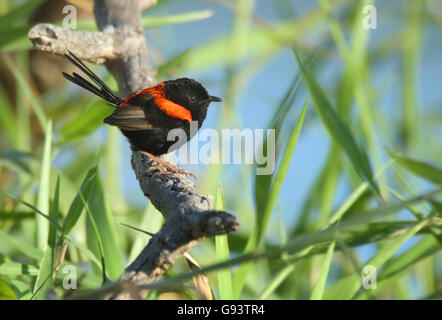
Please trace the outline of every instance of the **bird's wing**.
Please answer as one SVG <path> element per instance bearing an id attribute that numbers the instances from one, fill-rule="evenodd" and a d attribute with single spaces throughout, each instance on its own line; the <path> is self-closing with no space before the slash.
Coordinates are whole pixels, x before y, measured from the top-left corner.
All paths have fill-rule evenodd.
<path id="1" fill-rule="evenodd" d="M 147 92 L 140 91 L 139 93 L 133 94 L 126 98 L 120 106 L 108 117 L 103 121 L 108 124 L 119 127 L 122 130 L 130 131 L 151 130 L 156 130 L 162 128 L 167 128 L 171 129 L 183 124 L 184 118 L 189 122 L 191 121 L 191 116 L 189 111 L 183 107 L 163 98 L 154 97 Z"/>
<path id="2" fill-rule="evenodd" d="M 119 127 L 122 130 L 131 131 L 152 130 L 156 127 L 148 119 L 147 114 L 152 108 L 154 97 L 146 93 L 139 94 L 133 94 L 129 96 L 123 101 L 124 105 L 122 104 L 108 117 L 104 119 L 104 122 L 110 125 Z"/>
<path id="3" fill-rule="evenodd" d="M 145 111 L 146 110 L 139 106 L 127 105 L 117 109 L 108 117 L 103 121 L 106 123 L 113 126 L 116 126 L 123 130 L 132 131 L 137 131 L 144 130 L 155 129 L 153 125 L 146 118 Z"/>

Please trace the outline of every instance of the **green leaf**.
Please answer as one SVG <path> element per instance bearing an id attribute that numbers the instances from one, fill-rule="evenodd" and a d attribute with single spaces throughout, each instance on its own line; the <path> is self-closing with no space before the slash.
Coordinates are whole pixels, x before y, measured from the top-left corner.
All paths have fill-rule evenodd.
<path id="1" fill-rule="evenodd" d="M 143 28 L 151 28 L 179 24 L 192 22 L 202 20 L 209 18 L 213 16 L 213 10 L 201 10 L 197 11 L 167 15 L 143 16 L 141 19 L 141 24 Z M 77 24 L 78 29 L 85 30 L 96 30 L 97 28 L 95 20 L 79 20 Z M 59 22 L 56 24 L 60 25 L 63 23 Z"/>
<path id="2" fill-rule="evenodd" d="M 407 26 L 405 30 L 406 36 L 400 43 L 401 55 L 400 59 L 401 65 L 401 75 L 399 79 L 401 80 L 401 88 L 402 98 L 400 103 L 401 107 L 399 114 L 401 118 L 400 128 L 400 133 L 403 138 L 405 145 L 413 146 L 417 143 L 421 143 L 420 137 L 421 127 L 420 123 L 422 123 L 420 118 L 419 105 L 420 101 L 419 94 L 420 89 L 419 82 L 415 80 L 418 79 L 421 69 L 422 53 L 423 44 L 425 40 L 425 35 L 423 27 L 424 6 L 422 1 L 412 0 L 404 3 L 403 11 L 403 19 Z"/>
<path id="3" fill-rule="evenodd" d="M 17 299 L 22 300 L 28 300 L 32 297 L 31 290 L 29 289 L 29 285 L 19 280 L 14 279 L 10 279 L 11 286 L 13 287 L 15 292 L 17 296 Z"/>
<path id="4" fill-rule="evenodd" d="M 17 300 L 17 297 L 13 288 L 6 279 L 4 279 L 0 278 L 0 300 Z"/>
<path id="5" fill-rule="evenodd" d="M 368 190 L 369 186 L 369 182 L 362 182 L 347 198 L 330 218 L 326 226 L 328 226 L 336 222 L 341 219 L 344 215 L 350 208 L 351 206 L 355 204 L 358 199 L 360 199 L 363 194 Z M 390 161 L 383 166 L 375 173 L 374 179 L 378 179 L 385 171 L 387 169 L 395 162 Z"/>
<path id="6" fill-rule="evenodd" d="M 42 158 L 40 170 L 40 175 L 39 188 L 37 200 L 37 208 L 42 212 L 49 212 L 50 173 L 51 165 L 51 157 L 52 135 L 52 122 L 53 121 L 49 120 L 45 129 L 45 139 Z M 45 251 L 47 244 L 47 240 L 49 229 L 49 222 L 43 217 L 39 215 L 36 218 L 36 237 L 37 247 Z"/>
<path id="7" fill-rule="evenodd" d="M 313 245 L 326 244 L 335 240 L 337 232 L 349 231 L 353 228 L 362 226 L 376 219 L 383 218 L 394 214 L 403 208 L 417 202 L 434 197 L 442 192 L 442 189 L 437 189 L 432 191 L 398 203 L 390 204 L 379 209 L 357 214 L 356 216 L 343 221 L 338 225 L 334 225 L 327 228 L 327 229 L 300 235 L 290 240 L 286 245 L 259 252 L 247 253 L 224 262 L 214 264 L 190 273 L 181 274 L 166 280 L 174 283 L 181 280 L 189 279 L 198 274 L 207 273 L 236 265 L 242 265 L 249 262 L 261 259 L 268 259 L 279 258 L 283 255 L 297 253 Z M 394 239 L 396 240 L 403 236 L 403 234 Z"/>
<path id="8" fill-rule="evenodd" d="M 311 95 L 318 113 L 324 125 L 335 142 L 337 144 L 345 151 L 355 169 L 363 180 L 367 180 L 376 192 L 379 196 L 380 194 L 378 188 L 373 179 L 373 174 L 366 153 L 359 148 L 352 134 L 343 121 L 342 121 L 329 101 L 326 95 L 312 74 L 308 72 L 296 49 L 294 47 L 293 51 L 299 67 L 304 77 L 305 82 Z"/>
<path id="9" fill-rule="evenodd" d="M 0 118 L 0 125 L 2 128 L 9 136 L 9 137 L 15 146 L 17 142 L 16 131 L 16 126 L 17 120 L 12 107 L 8 102 L 5 92 L 4 88 L 0 84 L 0 114 L 2 115 Z M 0 38 L 1 40 L 1 35 Z"/>
<path id="10" fill-rule="evenodd" d="M 212 17 L 214 13 L 212 10 L 202 10 L 200 11 L 189 12 L 170 15 L 158 16 L 143 16 L 141 19 L 141 25 L 145 28 L 149 28 L 162 26 L 169 25 L 179 24 L 197 21 L 206 19 Z"/>
<path id="11" fill-rule="evenodd" d="M 308 103 L 308 99 L 307 99 L 296 124 L 289 139 L 276 175 L 271 185 L 268 195 L 264 210 L 262 212 L 258 211 L 256 219 L 255 226 L 244 251 L 246 253 L 257 249 L 261 244 L 263 240 L 265 231 L 271 215 L 278 199 L 280 192 L 291 162 L 296 146 L 297 142 L 303 123 Z M 240 295 L 248 273 L 251 267 L 251 264 L 242 264 L 235 273 L 233 282 L 234 288 L 234 294 L 237 299 Z"/>
<path id="12" fill-rule="evenodd" d="M 49 216 L 42 212 L 34 206 L 31 204 L 21 199 L 6 193 L 0 190 L 0 194 L 1 194 L 6 197 L 10 198 L 16 201 L 21 203 L 31 209 L 36 213 L 40 215 L 49 221 L 57 230 L 57 231 L 61 232 L 62 230 L 61 226 L 53 219 Z"/>
<path id="13" fill-rule="evenodd" d="M 21 203 L 27 207 L 31 209 L 36 213 L 46 218 L 62 236 L 59 238 L 65 238 L 77 248 L 88 258 L 97 266 L 100 267 L 100 263 L 92 252 L 81 244 L 76 241 L 67 235 L 65 231 L 65 227 L 62 227 L 51 217 L 43 213 L 35 207 L 29 203 L 21 199 L 8 194 L 0 190 L 0 194 L 1 194 L 16 201 Z"/>
<path id="14" fill-rule="evenodd" d="M 0 51 L 12 51 L 13 47 L 18 47 L 21 43 L 20 39 L 26 40 L 26 47 L 32 48 L 32 45 L 27 36 L 30 27 L 13 27 L 6 29 L 0 29 Z"/>
<path id="15" fill-rule="evenodd" d="M 402 245 L 424 227 L 428 224 L 429 220 L 428 219 L 424 219 L 410 228 L 403 234 L 385 244 L 368 262 L 363 265 L 367 266 L 370 265 L 379 270 L 394 254 Z M 361 277 L 359 273 L 352 273 L 340 279 L 327 291 L 324 298 L 326 299 L 339 300 L 347 300 L 353 298 L 361 287 L 362 283 Z"/>
<path id="16" fill-rule="evenodd" d="M 220 296 L 220 299 L 225 300 L 232 300 L 234 297 L 233 293 L 232 280 L 232 275 L 230 270 L 226 269 L 227 270 L 220 270 L 218 273 L 218 284 Z M 228 236 L 226 235 L 215 236 L 216 256 L 216 261 L 221 262 L 229 260 L 230 257 L 228 241 Z M 219 186 L 217 196 L 215 201 L 214 210 L 224 210 L 222 187 L 220 183 Z"/>
<path id="17" fill-rule="evenodd" d="M 152 233 L 154 233 L 161 228 L 164 221 L 164 219 L 160 212 L 154 207 L 150 201 L 149 201 L 143 213 L 141 223 L 138 224 L 140 229 L 147 230 Z M 140 232 L 135 233 L 135 238 L 131 247 L 129 256 L 128 261 L 133 261 L 139 254 L 147 244 L 147 239 L 145 234 Z"/>
<path id="18" fill-rule="evenodd" d="M 33 1 L 28 1 L 12 10 L 6 14 L 0 17 L 0 28 L 9 28 L 14 25 L 21 22 L 25 21 L 27 16 L 45 0 L 31 0 Z"/>
<path id="19" fill-rule="evenodd" d="M 328 276 L 331 263 L 335 247 L 335 241 L 333 241 L 329 246 L 327 250 L 327 252 L 321 265 L 320 272 L 317 280 L 314 285 L 310 296 L 310 300 L 322 300 L 324 294 L 326 282 Z"/>
<path id="20" fill-rule="evenodd" d="M 5 150 L 0 152 L 0 163 L 7 163 L 11 165 L 19 168 L 23 171 L 29 174 L 32 174 L 31 169 L 28 163 L 30 159 L 34 159 L 33 158 L 32 154 L 26 152 L 22 152 L 17 150 L 12 149 L 10 150 Z"/>
<path id="21" fill-rule="evenodd" d="M 433 209 L 433 213 L 434 211 L 435 215 L 442 218 L 442 203 L 438 201 L 434 200 L 430 200 L 430 204 L 431 202 Z"/>
<path id="22" fill-rule="evenodd" d="M 428 235 L 422 239 L 417 243 L 407 250 L 399 255 L 391 259 L 383 268 L 381 273 L 378 277 L 379 282 L 385 280 L 405 271 L 416 263 L 427 257 L 436 253 L 442 250 L 440 243 L 434 236 Z"/>
<path id="23" fill-rule="evenodd" d="M 72 202 L 63 223 L 63 234 L 69 234 L 74 226 L 75 226 L 84 208 L 84 204 L 81 198 L 80 194 L 87 198 L 91 189 L 91 183 L 93 179 L 97 173 L 97 168 L 95 167 L 88 171 L 87 175 L 83 181 L 79 191 Z"/>
<path id="24" fill-rule="evenodd" d="M 241 44 L 243 50 L 239 50 L 233 57 L 229 54 L 232 49 L 232 37 L 229 35 L 224 35 L 201 45 L 194 49 L 192 54 L 186 56 L 181 65 L 182 70 L 186 71 L 191 70 L 204 70 L 219 65 L 234 64 L 243 61 L 244 58 L 250 58 L 262 56 L 271 56 L 275 54 L 282 48 L 284 44 L 292 44 L 295 36 L 304 34 L 308 29 L 320 21 L 324 16 L 318 8 L 309 16 L 273 24 L 271 27 L 267 25 L 263 26 L 257 25 L 250 29 L 247 36 Z M 239 21 L 238 24 L 244 23 L 244 21 Z"/>
<path id="25" fill-rule="evenodd" d="M 392 258 L 389 262 L 386 263 L 381 272 L 377 277 L 377 290 L 378 292 L 410 270 L 417 263 L 430 256 L 434 255 L 442 250 L 440 243 L 435 237 L 430 235 L 425 237 L 409 249 L 397 256 Z M 372 293 L 365 290 L 359 293 L 356 297 L 356 299 L 366 299 L 371 297 Z"/>
<path id="26" fill-rule="evenodd" d="M 39 269 L 33 265 L 10 262 L 8 262 L 0 261 L 0 274 L 5 275 L 29 275 L 34 276 L 38 274 Z"/>
<path id="27" fill-rule="evenodd" d="M 295 267 L 295 266 L 294 262 L 282 268 L 277 274 L 274 278 L 264 290 L 260 296 L 259 295 L 259 300 L 264 300 L 268 298 L 290 274 L 294 271 Z"/>
<path id="28" fill-rule="evenodd" d="M 103 119 L 110 115 L 112 112 L 112 108 L 107 105 L 104 101 L 99 101 L 94 103 L 89 107 L 82 110 L 78 116 L 68 122 L 60 129 L 61 143 L 69 141 L 73 141 L 81 138 L 89 134 L 95 130 L 103 124 Z M 87 117 L 85 116 L 87 113 Z"/>
<path id="29" fill-rule="evenodd" d="M 280 103 L 275 111 L 272 119 L 267 127 L 267 128 L 275 130 L 275 141 L 277 141 L 280 134 L 283 121 L 293 104 L 298 92 L 299 86 L 300 74 L 293 79 L 293 80 Z M 272 181 L 272 174 L 266 175 L 256 175 L 254 187 L 255 189 L 255 204 L 257 212 L 264 212 L 268 198 L 269 191 Z M 264 138 L 262 149 L 267 151 L 267 137 Z M 279 155 L 279 150 L 275 150 L 275 159 L 277 159 Z"/>
<path id="30" fill-rule="evenodd" d="M 19 252 L 32 259 L 36 260 L 40 260 L 43 254 L 43 251 L 37 248 L 30 245 L 25 241 L 22 241 L 11 235 L 7 233 L 2 230 L 0 230 L 0 240 L 4 243 L 6 243 Z"/>
<path id="31" fill-rule="evenodd" d="M 53 279 L 52 278 L 53 274 L 53 270 L 51 260 L 52 252 L 52 248 L 48 247 L 45 252 L 42 259 L 37 277 L 37 281 L 36 282 L 32 299 L 44 300 L 46 293 L 52 286 Z"/>
<path id="32" fill-rule="evenodd" d="M 31 104 L 39 122 L 40 126 L 43 130 L 47 130 L 47 120 L 43 108 L 38 99 L 35 95 L 31 89 L 23 76 L 17 68 L 12 62 L 8 56 L 4 56 L 4 60 L 6 64 L 10 70 L 13 74 L 19 86 L 22 88 L 23 92 Z"/>
<path id="33" fill-rule="evenodd" d="M 55 258 L 56 240 L 56 230 L 54 226 L 50 224 L 47 239 L 48 245 L 40 264 L 40 268 L 34 288 L 33 299 L 41 300 L 46 298 L 46 294 L 49 289 L 53 287 L 54 273 L 55 266 L 54 265 Z M 49 217 L 56 221 L 59 215 L 59 206 L 60 184 L 60 178 L 58 177 L 57 179 L 54 198 L 51 205 Z"/>
<path id="34" fill-rule="evenodd" d="M 401 155 L 392 153 L 386 150 L 386 152 L 390 158 L 395 159 L 399 164 L 407 169 L 416 175 L 422 178 L 430 181 L 437 184 L 442 184 L 442 170 L 438 168 L 424 162 L 417 160 L 412 159 Z"/>
<path id="35" fill-rule="evenodd" d="M 112 280 L 117 280 L 121 275 L 123 271 L 118 243 L 112 215 L 108 201 L 104 195 L 103 184 L 100 176 L 96 173 L 91 182 L 91 188 L 88 196 L 86 200 L 87 204 L 86 209 L 88 213 L 87 225 L 87 240 L 88 246 L 95 255 L 99 258 L 103 258 L 109 278 Z"/>
<path id="36" fill-rule="evenodd" d="M 292 161 L 293 155 L 296 148 L 297 142 L 303 125 L 304 119 L 308 104 L 308 99 L 307 99 L 296 124 L 289 139 L 285 150 L 280 163 L 276 176 L 273 181 L 271 185 L 270 190 L 263 215 L 261 217 L 257 217 L 258 238 L 257 242 L 258 246 L 263 240 L 265 231 L 271 215 L 279 197 L 280 192 L 289 168 Z"/>

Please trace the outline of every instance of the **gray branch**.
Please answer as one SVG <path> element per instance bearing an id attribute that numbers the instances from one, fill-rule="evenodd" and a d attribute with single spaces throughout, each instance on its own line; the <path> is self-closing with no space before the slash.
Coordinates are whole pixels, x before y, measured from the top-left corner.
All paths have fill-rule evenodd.
<path id="1" fill-rule="evenodd" d="M 229 233 L 238 229 L 239 223 L 236 217 L 226 212 L 211 210 L 212 204 L 209 198 L 199 194 L 193 182 L 185 175 L 167 172 L 159 172 L 154 161 L 135 151 L 132 155 L 132 166 L 144 194 L 163 215 L 166 221 L 160 231 L 152 237 L 147 245 L 122 276 L 120 281 L 134 281 L 137 285 L 150 283 L 154 281 L 173 265 L 177 258 L 197 244 L 205 237 Z M 69 30 L 50 24 L 38 24 L 31 29 L 28 35 L 37 50 L 62 55 L 68 49 L 82 59 L 95 63 L 104 63 L 116 79 L 122 96 L 126 96 L 131 93 L 154 84 L 156 73 L 149 64 L 147 56 L 147 47 L 140 21 L 141 13 L 140 2 L 136 0 L 94 0 L 94 12 L 100 32 L 78 31 Z M 132 296 L 126 286 L 118 286 L 121 290 L 106 298 L 121 299 L 131 299 Z M 166 161 L 174 163 L 175 159 L 169 154 L 162 157 Z M 141 290 L 140 294 L 142 298 L 147 294 L 147 290 Z"/>

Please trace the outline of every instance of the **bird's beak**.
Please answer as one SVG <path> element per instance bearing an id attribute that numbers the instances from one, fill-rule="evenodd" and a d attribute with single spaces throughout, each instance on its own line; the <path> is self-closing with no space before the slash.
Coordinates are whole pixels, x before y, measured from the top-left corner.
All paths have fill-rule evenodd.
<path id="1" fill-rule="evenodd" d="M 209 101 L 212 102 L 222 102 L 222 99 L 218 97 L 214 96 L 209 96 Z"/>

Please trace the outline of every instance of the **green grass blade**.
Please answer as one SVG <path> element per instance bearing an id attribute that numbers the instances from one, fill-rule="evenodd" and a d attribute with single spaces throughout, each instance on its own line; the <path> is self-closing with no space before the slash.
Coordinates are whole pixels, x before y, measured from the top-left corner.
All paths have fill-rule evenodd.
<path id="1" fill-rule="evenodd" d="M 277 141 L 281 131 L 281 127 L 284 119 L 293 104 L 297 94 L 299 87 L 299 83 L 300 77 L 299 75 L 293 79 L 293 80 L 281 101 L 276 109 L 272 119 L 266 128 L 275 129 L 275 141 Z M 270 188 L 272 181 L 272 175 L 270 174 L 268 175 L 256 175 L 255 180 L 254 189 L 256 212 L 264 212 L 266 206 L 267 198 Z M 262 150 L 267 150 L 267 145 L 268 141 L 266 136 L 262 145 Z M 277 159 L 279 155 L 279 150 L 275 150 L 275 159 Z"/>
<path id="2" fill-rule="evenodd" d="M 398 164 L 409 170 L 409 171 L 422 178 L 437 184 L 442 184 L 442 170 L 438 168 L 424 162 L 416 160 L 386 151 L 390 158 L 396 160 Z"/>
<path id="3" fill-rule="evenodd" d="M 17 141 L 15 148 L 21 151 L 27 152 L 31 151 L 31 112 L 29 104 L 26 100 L 26 95 L 22 86 L 17 86 L 15 94 L 16 102 L 16 117 L 17 121 L 16 126 L 16 133 L 15 133 Z M 29 69 L 29 64 L 28 62 L 29 56 L 26 52 L 18 53 L 18 51 L 15 55 L 15 61 L 17 69 L 24 73 Z M 22 174 L 21 181 L 25 180 L 25 178 Z"/>
<path id="4" fill-rule="evenodd" d="M 402 99 L 401 104 L 404 109 L 400 112 L 401 118 L 401 135 L 404 139 L 403 143 L 408 147 L 415 145 L 420 140 L 421 132 L 419 127 L 420 119 L 420 115 L 418 111 L 419 103 L 419 81 L 418 81 L 420 69 L 421 52 L 423 47 L 422 42 L 423 42 L 422 35 L 423 5 L 422 1 L 416 0 L 405 1 L 404 12 L 404 20 L 406 36 L 401 42 L 402 46 L 401 69 L 402 73 L 400 77 L 402 81 L 401 86 Z"/>
<path id="5" fill-rule="evenodd" d="M 38 274 L 39 270 L 36 266 L 25 264 L 10 262 L 0 261 L 0 274 L 3 275 L 27 275 L 34 276 Z"/>
<path id="6" fill-rule="evenodd" d="M 23 45 L 23 40 L 27 40 L 24 47 L 27 48 L 31 48 L 32 44 L 27 37 L 28 32 L 30 27 L 24 27 L 18 26 L 20 27 L 14 27 L 6 29 L 0 29 L 0 51 L 16 51 L 12 49 L 17 49 Z"/>
<path id="7" fill-rule="evenodd" d="M 87 198 L 91 189 L 91 183 L 97 173 L 97 168 L 95 167 L 88 171 L 87 175 L 83 181 L 79 191 L 72 202 L 63 223 L 63 234 L 69 234 L 72 229 L 76 224 L 84 208 L 84 204 L 81 198 L 80 194 Z"/>
<path id="8" fill-rule="evenodd" d="M 77 140 L 89 134 L 95 130 L 103 124 L 103 119 L 110 115 L 112 112 L 112 108 L 102 101 L 98 101 L 86 108 L 78 115 L 73 119 L 67 122 L 60 130 L 60 134 L 61 138 L 60 143 Z M 88 117 L 84 117 L 84 113 L 88 115 Z"/>
<path id="9" fill-rule="evenodd" d="M 323 15 L 320 9 L 314 9 L 308 17 L 281 22 L 271 25 L 273 27 L 257 25 L 251 29 L 241 45 L 244 49 L 233 57 L 225 53 L 232 50 L 232 39 L 229 35 L 219 37 L 201 45 L 183 60 L 181 65 L 182 71 L 197 70 L 201 70 L 218 65 L 225 65 L 234 62 L 241 62 L 245 57 L 270 56 L 274 54 L 284 47 L 283 44 L 292 44 L 296 37 L 304 33 L 306 29 L 321 21 Z M 244 0 L 238 3 L 243 6 Z M 232 58 L 240 60 L 232 62 Z"/>
<path id="10" fill-rule="evenodd" d="M 0 300 L 16 300 L 18 299 L 13 288 L 7 280 L 7 279 L 0 278 Z"/>
<path id="11" fill-rule="evenodd" d="M 179 24 L 192 22 L 207 19 L 213 16 L 214 12 L 211 10 L 200 10 L 202 11 L 197 11 L 175 14 L 171 15 L 157 16 L 146 16 L 142 17 L 141 21 L 141 25 L 145 28 L 159 27 L 161 26 Z"/>
<path id="12" fill-rule="evenodd" d="M 412 247 L 399 255 L 390 260 L 384 267 L 381 274 L 379 276 L 379 281 L 389 278 L 394 276 L 400 272 L 404 272 L 408 268 L 409 268 L 422 259 L 434 254 L 442 250 L 440 243 L 435 237 L 431 236 L 426 236 L 416 244 Z"/>
<path id="13" fill-rule="evenodd" d="M 27 242 L 18 240 L 17 238 L 7 233 L 2 230 L 0 230 L 0 241 L 8 244 L 18 252 L 23 254 L 31 259 L 40 261 L 42 257 L 43 253 L 43 251 L 33 246 L 28 244 Z"/>
<path id="14" fill-rule="evenodd" d="M 11 140 L 13 145 L 15 146 L 17 142 L 17 137 L 15 136 L 17 120 L 12 108 L 8 101 L 2 86 L 0 84 L 0 114 L 2 115 L 0 118 L 0 125 L 2 129 L 6 132 Z"/>
<path id="15" fill-rule="evenodd" d="M 37 208 L 31 204 L 21 199 L 6 193 L 0 190 L 0 194 L 2 194 L 4 196 L 14 200 L 24 205 L 32 210 L 36 213 L 48 220 L 56 229 L 57 231 L 62 232 L 63 229 L 62 228 L 54 219 L 41 211 Z"/>
<path id="16" fill-rule="evenodd" d="M 6 14 L 0 17 L 0 28 L 7 28 L 12 26 L 18 23 L 20 23 L 26 20 L 25 18 L 36 8 L 45 0 L 31 0 L 33 1 L 28 1 L 21 5 L 15 8 Z"/>
<path id="17" fill-rule="evenodd" d="M 285 179 L 287 173 L 290 166 L 297 143 L 303 124 L 309 100 L 307 99 L 304 105 L 300 115 L 296 124 L 289 139 L 285 150 L 283 155 L 275 178 L 271 185 L 270 190 L 263 217 L 262 216 L 260 220 L 258 216 L 258 228 L 259 232 L 258 237 L 258 246 L 263 240 L 265 231 L 271 215 L 276 204 Z"/>
<path id="18" fill-rule="evenodd" d="M 87 240 L 88 246 L 99 258 L 102 254 L 106 268 L 107 274 L 111 280 L 117 280 L 121 275 L 123 271 L 118 243 L 117 239 L 118 239 L 115 229 L 113 219 L 108 201 L 104 196 L 103 183 L 97 172 L 91 183 L 91 190 L 87 199 L 86 209 L 88 213 L 87 226 Z"/>
<path id="19" fill-rule="evenodd" d="M 320 272 L 317 280 L 314 285 L 310 296 L 310 300 L 322 300 L 324 294 L 326 282 L 328 276 L 331 263 L 335 247 L 335 242 L 333 241 L 329 246 L 327 250 L 327 252 L 321 265 Z"/>
<path id="20" fill-rule="evenodd" d="M 56 221 L 36 208 L 36 207 L 29 203 L 21 199 L 8 194 L 0 190 L 0 194 L 4 196 L 14 200 L 22 204 L 31 209 L 36 213 L 44 217 L 48 220 L 55 229 L 60 233 L 62 237 L 66 239 L 82 252 L 89 260 L 93 262 L 96 266 L 101 267 L 100 263 L 92 252 L 81 244 L 76 241 L 67 235 L 64 227 L 60 226 L 57 221 Z M 81 196 L 80 199 L 81 202 Z"/>
<path id="21" fill-rule="evenodd" d="M 21 199 L 8 194 L 0 190 L 0 194 L 4 196 L 14 200 L 22 204 L 31 209 L 36 213 L 44 217 L 48 220 L 51 224 L 61 235 L 65 239 L 66 239 L 77 248 L 92 262 L 98 267 L 101 268 L 101 263 L 97 259 L 95 255 L 87 248 L 67 235 L 64 227 L 60 226 L 57 221 L 53 219 L 39 210 L 31 204 Z M 82 201 L 82 197 L 80 197 L 80 201 Z"/>
<path id="22" fill-rule="evenodd" d="M 53 266 L 51 262 L 52 252 L 52 248 L 47 247 L 42 259 L 36 281 L 33 294 L 32 299 L 40 300 L 44 300 L 47 291 L 52 287 L 53 281 L 52 277 L 53 275 Z"/>
<path id="23" fill-rule="evenodd" d="M 141 19 L 141 24 L 143 28 L 150 28 L 186 23 L 193 22 L 202 20 L 210 18 L 214 14 L 212 10 L 201 10 L 199 11 L 194 11 L 190 12 L 167 15 L 143 16 Z M 93 20 L 78 20 L 77 27 L 82 30 L 97 30 L 96 22 Z M 58 25 L 62 25 L 59 21 Z"/>
<path id="24" fill-rule="evenodd" d="M 29 160 L 33 159 L 33 156 L 29 153 L 25 152 L 21 152 L 14 149 L 10 149 L 12 150 L 8 150 L 0 151 L 0 164 L 3 164 L 8 166 L 9 167 L 18 168 L 23 171 L 31 175 L 32 173 L 31 168 L 29 163 Z"/>
<path id="25" fill-rule="evenodd" d="M 184 274 L 177 276 L 169 280 L 177 281 L 190 278 L 197 274 L 206 273 L 236 265 L 242 265 L 248 262 L 255 261 L 266 258 L 269 259 L 275 258 L 287 253 L 292 254 L 299 252 L 310 246 L 317 244 L 322 244 L 334 241 L 336 237 L 337 232 L 349 231 L 354 228 L 367 225 L 370 222 L 380 218 L 384 218 L 397 212 L 408 205 L 434 197 L 442 192 L 442 189 L 437 189 L 401 202 L 384 206 L 380 209 L 372 210 L 367 212 L 361 213 L 356 216 L 343 221 L 338 225 L 331 226 L 324 230 L 317 231 L 309 234 L 304 234 L 290 240 L 285 246 L 271 249 L 260 252 L 246 253 L 238 257 L 233 258 L 228 261 L 218 263 L 205 267 L 200 270 L 193 272 Z"/>
<path id="26" fill-rule="evenodd" d="M 306 84 L 314 102 L 317 111 L 324 125 L 335 142 L 345 151 L 354 167 L 363 180 L 367 180 L 376 192 L 379 196 L 380 194 L 378 188 L 373 179 L 373 175 L 369 161 L 365 153 L 358 146 L 353 136 L 350 131 L 333 108 L 326 95 L 313 76 L 310 72 L 308 72 L 296 49 L 294 49 L 295 58 L 302 73 Z"/>
<path id="27" fill-rule="evenodd" d="M 394 281 L 406 273 L 419 262 L 428 257 L 436 254 L 442 250 L 439 241 L 432 236 L 427 236 L 421 240 L 411 248 L 390 260 L 385 266 L 382 271 L 378 276 L 377 283 L 377 291 L 379 292 L 382 290 Z M 362 291 L 356 296 L 356 299 L 366 299 L 372 296 L 372 292 Z"/>
<path id="28" fill-rule="evenodd" d="M 57 221 L 59 217 L 60 213 L 60 175 L 58 175 L 57 178 L 55 189 L 54 197 L 51 203 L 50 209 L 49 211 L 49 215 L 53 220 Z M 50 223 L 49 229 L 48 240 L 48 244 L 51 248 L 55 249 L 57 241 L 57 231 L 55 227 L 51 224 Z M 54 263 L 54 251 L 52 251 L 52 263 Z"/>
<path id="29" fill-rule="evenodd" d="M 88 242 L 88 247 L 91 251 L 101 262 L 101 269 L 98 269 L 97 273 L 101 273 L 103 285 L 107 280 L 106 262 L 104 256 L 104 248 L 102 239 L 96 223 L 95 218 L 90 211 L 89 206 L 84 197 L 80 192 L 80 198 L 83 202 L 88 217 L 87 222 L 87 231 L 86 231 Z"/>
<path id="30" fill-rule="evenodd" d="M 55 253 L 56 245 L 56 230 L 54 226 L 50 224 L 47 240 L 48 245 L 40 264 L 40 268 L 34 288 L 33 299 L 41 300 L 46 298 L 46 294 L 49 289 L 53 287 Z M 60 185 L 60 178 L 58 177 L 57 179 L 54 198 L 51 204 L 49 216 L 52 219 L 56 221 L 59 215 L 59 207 Z"/>
<path id="31" fill-rule="evenodd" d="M 330 218 L 327 224 L 327 226 L 332 224 L 340 220 L 343 216 L 356 201 L 368 190 L 369 186 L 369 182 L 362 182 L 347 198 Z M 375 173 L 374 180 L 378 179 L 395 161 L 389 161 Z"/>
<path id="32" fill-rule="evenodd" d="M 232 300 L 234 297 L 233 293 L 232 280 L 232 275 L 231 270 L 228 269 L 224 270 L 220 270 L 218 273 L 218 283 L 220 298 L 222 300 Z M 216 261 L 221 262 L 229 260 L 230 257 L 228 241 L 228 236 L 226 235 L 215 236 L 216 256 Z M 220 183 L 219 186 L 214 208 L 216 210 L 224 210 L 224 205 L 222 187 Z"/>
<path id="33" fill-rule="evenodd" d="M 143 213 L 141 223 L 138 224 L 139 228 L 154 233 L 158 231 L 161 227 L 164 221 L 163 217 L 159 211 L 153 206 L 151 202 L 148 202 L 147 206 Z M 130 253 L 127 261 L 132 261 L 136 258 L 146 245 L 148 241 L 145 234 L 140 232 L 135 233 L 135 238 L 131 247 Z"/>
<path id="34" fill-rule="evenodd" d="M 271 185 L 265 209 L 260 216 L 258 211 L 254 229 L 248 241 L 244 252 L 250 252 L 257 249 L 263 241 L 264 234 L 271 215 L 278 199 L 280 192 L 292 159 L 303 123 L 308 104 L 308 99 L 307 99 L 296 124 L 293 130 L 288 142 L 275 178 Z M 233 281 L 235 298 L 239 297 L 252 264 L 242 264 L 235 273 Z"/>
<path id="35" fill-rule="evenodd" d="M 404 233 L 388 243 L 379 250 L 374 257 L 369 260 L 365 265 L 372 265 L 378 270 L 387 262 L 402 245 L 424 227 L 428 224 L 429 220 L 428 219 L 424 219 L 410 228 Z M 362 283 L 360 273 L 353 273 L 339 280 L 325 293 L 325 299 L 340 300 L 352 299 L 361 287 Z"/>
<path id="36" fill-rule="evenodd" d="M 16 292 L 18 300 L 28 300 L 31 298 L 32 294 L 31 290 L 29 288 L 28 284 L 25 283 L 19 280 L 14 279 L 10 279 L 11 284 L 13 287 L 15 292 Z"/>
<path id="37" fill-rule="evenodd" d="M 341 164 L 341 152 L 334 142 L 329 153 L 328 160 L 324 168 L 324 173 L 321 178 L 322 186 L 320 187 L 319 198 L 319 218 L 317 224 L 319 226 L 323 226 L 325 222 L 329 217 L 331 213 L 335 193 L 336 193 L 338 181 L 339 181 Z"/>
<path id="38" fill-rule="evenodd" d="M 278 288 L 280 284 L 282 284 L 285 279 L 293 272 L 295 268 L 295 263 L 288 265 L 283 268 L 279 271 L 275 277 L 269 284 L 261 294 L 259 297 L 259 300 L 265 300 Z"/>
<path id="39" fill-rule="evenodd" d="M 19 86 L 22 88 L 23 92 L 31 104 L 36 115 L 40 125 L 43 130 L 46 130 L 47 126 L 47 120 L 43 108 L 40 103 L 38 99 L 33 92 L 27 83 L 25 79 L 18 69 L 13 64 L 9 57 L 5 56 L 4 55 L 4 59 L 8 67 L 13 74 Z"/>
<path id="40" fill-rule="evenodd" d="M 39 190 L 37 200 L 37 208 L 42 212 L 49 212 L 49 203 L 50 181 L 51 157 L 52 135 L 52 122 L 50 119 L 47 123 L 47 126 L 45 130 L 45 139 L 42 159 L 41 163 L 40 176 Z M 47 220 L 40 215 L 36 217 L 36 239 L 37 247 L 43 250 L 45 250 L 47 246 L 47 242 L 49 229 L 49 224 Z"/>

